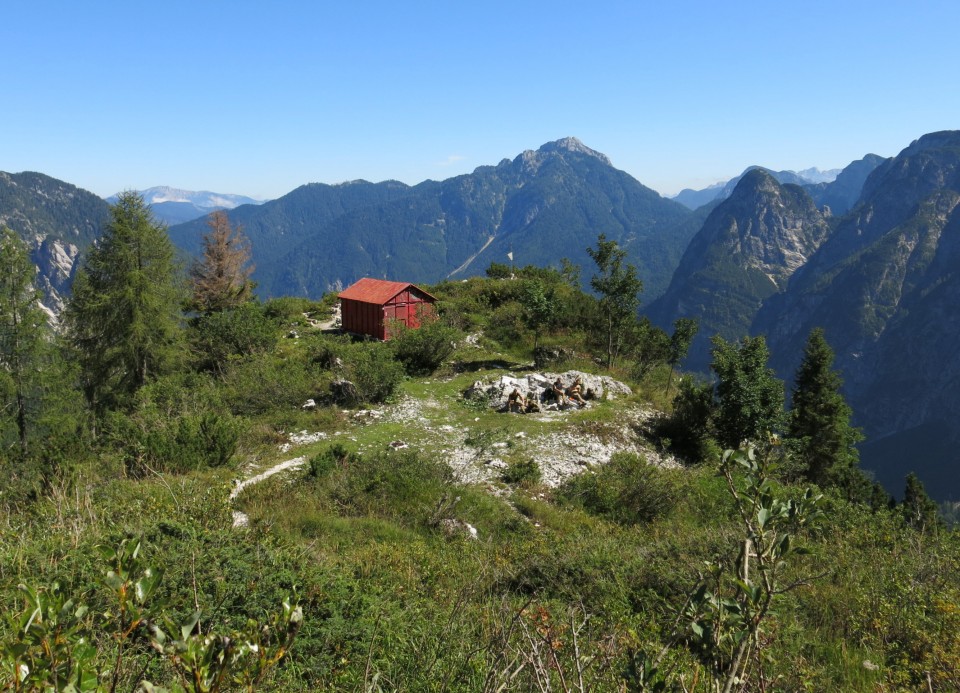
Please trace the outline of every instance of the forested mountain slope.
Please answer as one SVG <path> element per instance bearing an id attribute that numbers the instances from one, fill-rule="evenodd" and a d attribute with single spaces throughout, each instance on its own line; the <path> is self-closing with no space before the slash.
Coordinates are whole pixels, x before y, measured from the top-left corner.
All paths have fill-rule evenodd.
<path id="1" fill-rule="evenodd" d="M 317 297 L 366 275 L 424 282 L 481 274 L 491 262 L 556 266 L 565 257 L 582 266 L 590 261 L 585 250 L 601 232 L 627 250 L 630 261 L 638 266 L 646 284 L 648 298 L 662 292 L 692 232 L 678 225 L 691 214 L 682 205 L 665 199 L 610 164 L 608 158 L 570 137 L 456 178 L 410 186 L 394 182 L 304 186 L 279 199 L 257 207 L 242 206 L 228 213 L 232 222 L 243 226 L 251 241 L 262 296 L 293 295 Z M 171 228 L 171 237 L 181 247 L 194 252 L 204 228 L 201 220 Z"/>

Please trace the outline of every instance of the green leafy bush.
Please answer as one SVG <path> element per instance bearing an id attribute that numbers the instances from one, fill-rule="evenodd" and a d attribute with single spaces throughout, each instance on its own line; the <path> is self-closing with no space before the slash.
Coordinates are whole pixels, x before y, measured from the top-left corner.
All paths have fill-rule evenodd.
<path id="1" fill-rule="evenodd" d="M 213 412 L 187 413 L 171 418 L 158 416 L 155 410 L 140 410 L 130 417 L 115 411 L 106 416 L 105 425 L 108 438 L 125 453 L 128 471 L 141 475 L 147 466 L 156 471 L 180 473 L 202 468 L 223 466 L 229 462 L 237 448 L 242 424 L 229 414 Z"/>
<path id="2" fill-rule="evenodd" d="M 136 396 L 133 409 L 128 412 L 110 411 L 104 418 L 103 427 L 106 439 L 123 454 L 128 472 L 140 475 L 148 469 L 180 473 L 198 469 L 223 466 L 228 463 L 237 449 L 243 423 L 225 410 L 211 376 L 187 373 L 162 378 L 141 389 Z"/>
<path id="3" fill-rule="evenodd" d="M 501 478 L 507 483 L 526 485 L 534 485 L 539 483 L 542 479 L 542 473 L 539 464 L 533 459 L 512 461 L 502 474 Z"/>
<path id="4" fill-rule="evenodd" d="M 283 358 L 272 353 L 255 355 L 232 361 L 222 377 L 223 397 L 235 415 L 254 415 L 284 408 L 299 408 L 307 399 L 314 398 L 327 389 L 330 377 L 314 364 L 299 358 Z"/>
<path id="5" fill-rule="evenodd" d="M 190 343 L 200 368 L 221 372 L 231 357 L 244 356 L 265 352 L 274 347 L 277 341 L 277 327 L 275 321 L 268 317 L 263 306 L 255 303 L 246 303 L 234 309 L 216 312 L 197 318 L 190 327 Z"/>
<path id="6" fill-rule="evenodd" d="M 423 456 L 412 450 L 389 450 L 368 455 L 350 454 L 343 446 L 333 445 L 310 460 L 309 474 L 319 486 L 318 490 L 329 498 L 342 514 L 350 516 L 369 516 L 390 518 L 405 524 L 424 524 L 453 480 L 452 472 L 446 464 Z"/>
<path id="7" fill-rule="evenodd" d="M 510 302 L 499 307 L 490 315 L 489 324 L 485 331 L 485 335 L 506 347 L 519 345 L 528 333 L 524 321 L 524 313 L 522 305 L 518 302 Z"/>
<path id="8" fill-rule="evenodd" d="M 454 352 L 456 342 L 460 335 L 459 331 L 436 319 L 425 319 L 423 324 L 418 329 L 409 329 L 402 325 L 391 326 L 392 338 L 390 342 L 395 357 L 402 365 L 409 375 L 430 375 Z"/>
<path id="9" fill-rule="evenodd" d="M 351 345 L 341 353 L 344 364 L 344 376 L 355 385 L 357 395 L 361 403 L 381 403 L 391 397 L 403 379 L 405 374 L 403 365 L 393 359 L 393 353 L 387 345 L 377 342 L 361 342 Z"/>
<path id="10" fill-rule="evenodd" d="M 652 521 L 671 512 L 681 496 L 684 487 L 682 479 L 676 471 L 664 469 L 652 465 L 636 454 L 621 452 L 613 454 L 609 463 L 598 468 L 592 473 L 586 473 L 573 477 L 560 487 L 558 494 L 561 499 L 580 505 L 589 512 L 623 524 L 632 524 Z"/>
<path id="11" fill-rule="evenodd" d="M 690 378 L 683 378 L 679 383 L 678 392 L 673 401 L 673 414 L 659 423 L 656 431 L 661 437 L 670 440 L 670 449 L 676 453 L 693 462 L 701 462 L 717 452 L 711 439 L 714 408 L 713 385 Z"/>
<path id="12" fill-rule="evenodd" d="M 266 315 L 281 325 L 300 324 L 306 324 L 304 314 L 325 310 L 321 303 L 304 298 L 296 297 L 278 297 L 265 303 L 264 308 Z"/>

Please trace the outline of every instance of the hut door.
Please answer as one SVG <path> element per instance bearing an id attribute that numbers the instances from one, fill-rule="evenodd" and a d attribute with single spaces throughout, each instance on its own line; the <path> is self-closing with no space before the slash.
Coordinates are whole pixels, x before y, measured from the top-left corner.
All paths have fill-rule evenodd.
<path id="1" fill-rule="evenodd" d="M 407 304 L 392 304 L 384 306 L 384 325 L 389 329 L 390 324 L 395 321 L 407 326 L 409 325 L 407 309 Z"/>

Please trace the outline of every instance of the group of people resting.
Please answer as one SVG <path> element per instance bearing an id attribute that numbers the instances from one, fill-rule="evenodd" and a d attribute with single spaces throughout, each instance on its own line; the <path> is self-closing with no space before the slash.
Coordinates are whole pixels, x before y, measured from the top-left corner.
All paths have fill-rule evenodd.
<path id="1" fill-rule="evenodd" d="M 545 391 L 545 398 L 554 399 L 559 406 L 571 402 L 582 408 L 588 403 L 583 396 L 581 376 L 577 376 L 572 384 L 568 387 L 564 387 L 561 378 L 557 377 L 550 389 Z M 539 402 L 534 398 L 527 399 L 520 393 L 519 389 L 515 387 L 508 397 L 507 406 L 507 412 L 517 411 L 519 413 L 540 411 Z"/>

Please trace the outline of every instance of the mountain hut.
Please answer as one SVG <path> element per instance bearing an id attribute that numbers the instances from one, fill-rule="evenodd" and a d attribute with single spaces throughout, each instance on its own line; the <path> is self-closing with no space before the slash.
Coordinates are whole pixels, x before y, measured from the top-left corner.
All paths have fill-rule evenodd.
<path id="1" fill-rule="evenodd" d="M 346 332 L 371 336 L 381 340 L 390 339 L 389 329 L 392 323 L 401 323 L 410 328 L 419 328 L 424 318 L 434 313 L 435 297 L 411 283 L 397 282 L 367 278 L 362 278 L 339 294 L 341 309 L 341 319 L 342 329 Z"/>

